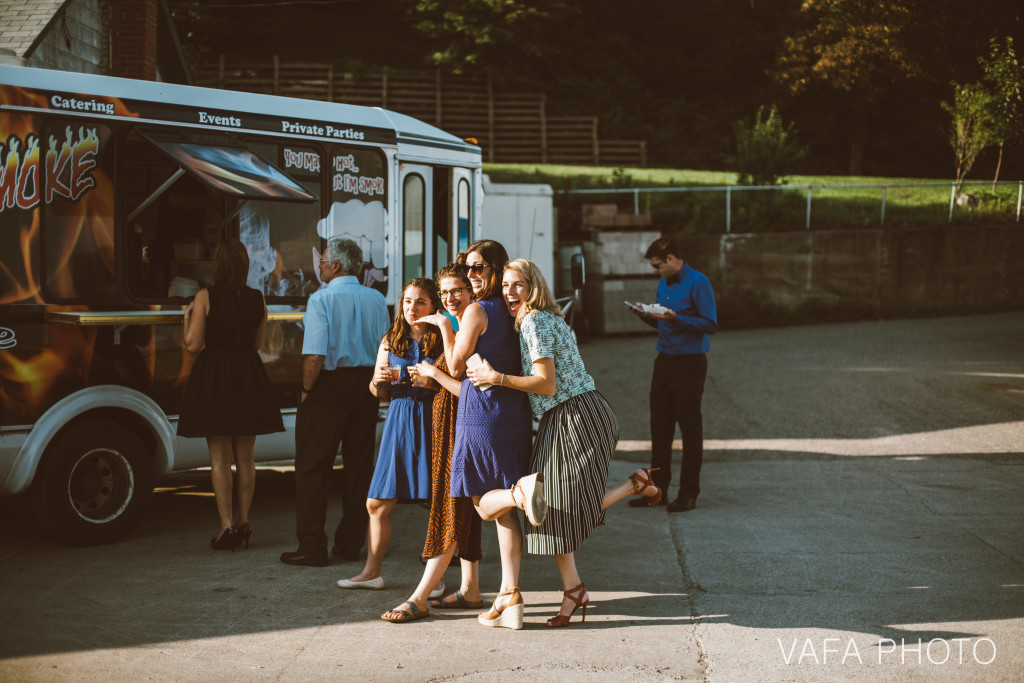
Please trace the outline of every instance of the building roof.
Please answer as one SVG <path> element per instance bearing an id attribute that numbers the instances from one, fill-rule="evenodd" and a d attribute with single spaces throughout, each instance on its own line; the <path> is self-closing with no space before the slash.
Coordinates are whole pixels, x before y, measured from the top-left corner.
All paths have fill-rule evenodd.
<path id="1" fill-rule="evenodd" d="M 69 0 L 0 0 L 0 26 L 4 27 L 0 32 L 0 48 L 5 48 L 13 52 L 16 56 L 24 58 L 61 9 Z"/>

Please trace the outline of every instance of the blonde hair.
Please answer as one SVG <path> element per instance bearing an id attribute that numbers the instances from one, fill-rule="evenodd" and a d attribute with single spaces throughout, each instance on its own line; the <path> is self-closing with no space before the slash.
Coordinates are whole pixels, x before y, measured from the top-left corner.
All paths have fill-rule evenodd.
<path id="1" fill-rule="evenodd" d="M 529 295 L 516 315 L 515 328 L 518 333 L 524 316 L 540 311 L 546 311 L 560 317 L 565 317 L 553 296 L 540 269 L 532 261 L 522 258 L 510 260 L 505 266 L 504 271 L 513 270 L 523 277 L 529 287 Z"/>

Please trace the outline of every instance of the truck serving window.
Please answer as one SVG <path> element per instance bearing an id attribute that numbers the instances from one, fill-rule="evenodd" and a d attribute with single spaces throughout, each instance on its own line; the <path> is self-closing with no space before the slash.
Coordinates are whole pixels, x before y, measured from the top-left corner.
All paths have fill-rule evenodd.
<path id="1" fill-rule="evenodd" d="M 134 298 L 142 300 L 185 300 L 212 283 L 212 253 L 217 242 L 227 234 L 229 202 L 226 197 L 184 172 L 178 164 L 133 130 L 127 137 L 125 177 L 127 216 L 125 247 L 125 262 L 128 292 Z"/>
<path id="2" fill-rule="evenodd" d="M 244 198 L 285 200 L 311 202 L 317 200 L 317 195 L 298 184 L 267 160 L 262 158 L 249 148 L 241 146 L 226 136 L 189 136 L 188 141 L 144 132 L 143 136 L 199 180 L 215 190 L 229 196 Z"/>
<path id="3" fill-rule="evenodd" d="M 269 302 L 287 303 L 292 300 L 297 303 L 319 288 L 318 266 L 322 244 L 316 228 L 323 215 L 320 202 L 299 203 L 250 199 L 239 210 L 239 238 L 246 246 L 251 260 L 247 285 L 263 292 Z M 324 174 L 324 153 L 316 147 L 283 142 L 272 144 L 247 139 L 244 144 L 264 158 L 273 160 L 301 187 L 315 195 L 321 193 Z"/>
<path id="4" fill-rule="evenodd" d="M 218 240 L 238 234 L 240 223 L 249 234 L 268 219 L 268 207 L 284 203 L 285 207 L 276 210 L 290 222 L 303 223 L 302 215 L 318 215 L 317 183 L 299 183 L 254 149 L 226 135 L 137 130 L 128 135 L 128 187 L 127 268 L 129 293 L 142 300 L 185 300 L 212 283 L 212 254 Z M 299 281 L 284 296 L 305 296 L 310 276 L 299 275 Z M 250 252 L 250 260 L 262 268 L 271 254 Z M 305 249 L 318 247 L 315 237 L 306 238 Z M 250 282 L 266 293 L 268 282 Z M 290 277 L 283 280 L 292 285 Z M 273 152 L 273 146 L 263 145 Z"/>
<path id="5" fill-rule="evenodd" d="M 324 239 L 336 236 L 355 240 L 362 248 L 364 259 L 362 283 L 387 295 L 390 275 L 389 260 L 389 227 L 397 218 L 388 214 L 388 187 L 385 155 L 378 149 L 340 145 L 329 147 L 327 172 L 330 191 L 330 206 L 326 217 L 317 223 L 317 234 Z"/>

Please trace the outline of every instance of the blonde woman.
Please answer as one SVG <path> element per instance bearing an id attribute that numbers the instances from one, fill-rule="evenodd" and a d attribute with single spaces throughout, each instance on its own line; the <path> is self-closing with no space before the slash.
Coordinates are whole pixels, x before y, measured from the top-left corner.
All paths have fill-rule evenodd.
<path id="1" fill-rule="evenodd" d="M 565 588 L 560 612 L 546 622 L 549 627 L 567 626 L 573 613 L 581 607 L 584 620 L 589 596 L 577 570 L 573 553 L 597 526 L 604 523 L 604 509 L 631 494 L 644 495 L 653 508 L 660 500 L 662 492 L 651 483 L 649 469 L 640 469 L 619 485 L 606 489 L 609 465 L 619 435 L 616 417 L 586 371 L 573 336 L 538 267 L 527 259 L 514 259 L 505 266 L 502 279 L 502 294 L 520 336 L 522 376 L 504 375 L 486 364 L 467 373 L 474 384 L 495 384 L 528 393 L 533 413 L 541 418 L 533 446 L 529 471 L 541 473 L 545 486 L 547 517 L 536 527 L 527 527 L 527 552 L 554 556 Z"/>

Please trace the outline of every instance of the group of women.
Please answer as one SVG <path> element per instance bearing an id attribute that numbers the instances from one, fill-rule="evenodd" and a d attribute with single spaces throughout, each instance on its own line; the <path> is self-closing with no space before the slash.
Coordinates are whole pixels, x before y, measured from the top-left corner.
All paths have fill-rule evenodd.
<path id="1" fill-rule="evenodd" d="M 429 616 L 428 601 L 434 609 L 482 607 L 478 568 L 481 552 L 481 521 L 496 522 L 501 564 L 501 584 L 492 606 L 477 617 L 481 625 L 521 629 L 525 603 L 518 587 L 523 540 L 518 511 L 524 510 L 528 520 L 526 544 L 529 553 L 554 555 L 564 588 L 561 610 L 546 622 L 549 627 L 566 626 L 578 608 L 584 620 L 590 597 L 576 567 L 574 552 L 604 518 L 605 508 L 631 494 L 643 495 L 654 508 L 663 496 L 644 468 L 617 485 L 606 487 L 610 460 L 619 435 L 615 416 L 585 369 L 573 336 L 540 270 L 528 259 L 511 260 L 501 243 L 485 240 L 476 242 L 432 279 L 414 278 L 405 284 L 395 318 L 379 347 L 375 372 L 368 391 L 391 400 L 366 505 L 370 515 L 368 555 L 362 572 L 337 584 L 348 589 L 383 589 L 381 568 L 391 533 L 391 513 L 398 500 L 430 500 L 424 574 L 409 599 L 380 617 L 401 624 Z M 247 544 L 252 531 L 247 519 L 254 485 L 254 435 L 284 429 L 257 351 L 266 321 L 266 306 L 258 291 L 244 287 L 249 258 L 239 241 L 222 242 L 214 256 L 214 286 L 200 291 L 184 315 L 186 348 L 199 354 L 186 387 L 178 434 L 207 437 L 222 532 L 210 542 L 215 550 Z M 462 572 L 460 588 L 445 597 L 442 577 L 457 550 Z M 232 501 L 231 461 L 235 462 L 239 493 Z M 541 420 L 531 448 L 531 412 Z M 234 396 L 227 415 L 221 395 L 227 390 Z"/>
<path id="2" fill-rule="evenodd" d="M 378 367 L 370 389 L 376 396 L 390 394 L 391 400 L 367 505 L 371 516 L 369 552 L 361 573 L 337 583 L 341 588 L 384 588 L 381 567 L 391 529 L 390 514 L 398 499 L 430 499 L 430 518 L 423 556 L 427 559 L 422 578 L 409 599 L 380 617 L 401 624 L 429 616 L 428 601 L 434 609 L 482 607 L 479 583 L 480 521 L 496 521 L 501 565 L 501 585 L 492 607 L 477 617 L 481 625 L 521 629 L 525 603 L 518 587 L 523 538 L 518 509 L 527 515 L 527 551 L 554 556 L 565 588 L 560 612 L 546 622 L 549 627 L 567 626 L 577 608 L 585 619 L 589 596 L 575 565 L 574 552 L 604 518 L 604 508 L 631 494 L 642 494 L 655 507 L 663 494 L 651 483 L 649 470 L 641 469 L 616 486 L 605 487 L 618 432 L 615 416 L 585 369 L 573 337 L 539 269 L 527 259 L 510 260 L 502 244 L 486 239 L 471 245 L 456 261 L 437 272 L 436 282 L 418 277 L 406 283 L 395 319 L 378 352 Z M 462 571 L 461 588 L 443 597 L 443 575 L 457 549 Z M 541 422 L 531 449 L 531 409 Z"/>

